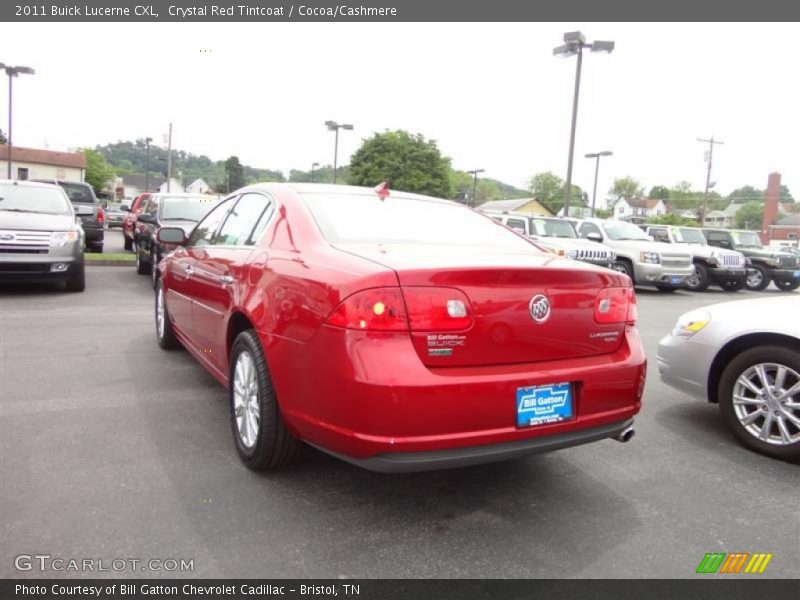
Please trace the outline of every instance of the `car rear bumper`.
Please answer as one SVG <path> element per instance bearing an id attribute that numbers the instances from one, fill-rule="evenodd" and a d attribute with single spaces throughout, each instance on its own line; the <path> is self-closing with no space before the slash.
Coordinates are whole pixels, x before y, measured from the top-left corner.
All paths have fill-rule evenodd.
<path id="1" fill-rule="evenodd" d="M 611 437 L 640 410 L 647 361 L 636 329 L 628 328 L 617 352 L 578 359 L 480 367 L 428 368 L 421 362 L 407 334 L 374 334 L 323 327 L 302 350 L 282 348 L 291 341 L 278 344 L 262 335 L 281 409 L 290 430 L 304 441 L 352 462 L 374 459 L 362 465 L 377 470 L 417 470 L 489 461 Z M 572 382 L 574 416 L 568 420 L 529 427 L 516 427 L 516 390 L 521 387 L 558 383 Z"/>

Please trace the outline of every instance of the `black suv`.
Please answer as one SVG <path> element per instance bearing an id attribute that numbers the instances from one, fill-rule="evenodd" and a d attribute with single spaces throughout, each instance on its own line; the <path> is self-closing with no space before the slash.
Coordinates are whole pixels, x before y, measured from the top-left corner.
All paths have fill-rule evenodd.
<path id="1" fill-rule="evenodd" d="M 87 250 L 99 253 L 103 252 L 105 215 L 102 206 L 96 197 L 93 189 L 89 184 L 82 182 L 51 179 L 36 179 L 32 181 L 59 185 L 66 193 L 73 205 L 76 215 L 80 218 L 82 227 L 85 233 L 85 246 Z"/>
<path id="2" fill-rule="evenodd" d="M 180 193 L 156 193 L 151 195 L 137 215 L 134 230 L 133 249 L 135 253 L 137 272 L 142 275 L 151 274 L 154 288 L 158 277 L 157 266 L 163 256 L 175 248 L 173 246 L 167 246 L 157 239 L 157 230 L 163 226 L 183 228 L 188 236 L 205 214 L 218 203 L 220 198 L 214 196 Z"/>
<path id="3" fill-rule="evenodd" d="M 774 252 L 770 249 L 763 246 L 757 233 L 753 231 L 714 229 L 702 229 L 709 245 L 742 252 L 751 262 L 745 284 L 747 289 L 760 291 L 766 288 L 772 280 L 779 289 L 786 291 L 791 291 L 800 287 L 800 259 L 795 256 Z"/>

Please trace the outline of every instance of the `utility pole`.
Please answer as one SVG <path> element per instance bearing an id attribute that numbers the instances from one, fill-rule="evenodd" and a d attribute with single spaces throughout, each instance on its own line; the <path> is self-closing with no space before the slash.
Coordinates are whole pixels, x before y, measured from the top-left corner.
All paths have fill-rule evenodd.
<path id="1" fill-rule="evenodd" d="M 476 170 L 467 171 L 468 174 L 473 176 L 473 184 L 472 197 L 471 202 L 467 202 L 467 205 L 470 206 L 475 207 L 477 203 L 476 202 L 477 183 L 478 179 L 478 174 L 486 171 L 483 169 L 474 169 Z"/>
<path id="2" fill-rule="evenodd" d="M 167 192 L 170 192 L 171 182 L 171 158 L 172 136 L 172 125 L 171 121 L 169 125 L 168 142 L 167 170 Z"/>
<path id="3" fill-rule="evenodd" d="M 715 144 L 723 144 L 724 142 L 717 140 L 716 141 L 713 136 L 709 139 L 696 138 L 701 142 L 709 144 L 707 173 L 707 177 L 703 199 L 703 204 L 701 218 L 701 227 L 705 225 L 705 220 L 707 212 L 707 200 L 711 182 L 711 174 L 713 155 L 713 149 Z"/>
<path id="4" fill-rule="evenodd" d="M 149 151 L 151 139 L 153 138 L 147 137 L 145 138 L 146 150 L 146 169 L 145 178 L 146 176 L 145 183 L 145 192 L 149 192 L 149 159 L 150 151 Z"/>

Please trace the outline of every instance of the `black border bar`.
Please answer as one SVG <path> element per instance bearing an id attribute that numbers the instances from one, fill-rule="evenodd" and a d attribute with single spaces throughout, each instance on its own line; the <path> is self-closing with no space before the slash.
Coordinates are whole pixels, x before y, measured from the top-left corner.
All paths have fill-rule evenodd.
<path id="1" fill-rule="evenodd" d="M 800 21 L 800 3 L 789 0 L 742 0 L 735 2 L 722 2 L 718 0 L 672 0 L 666 1 L 628 0 L 443 0 L 213 0 L 3 0 L 0 4 L 0 21 L 17 22 L 316 22 L 324 21 L 345 22 L 494 22 L 613 21 L 627 22 L 646 21 L 741 22 Z M 255 9 L 249 12 L 240 10 L 244 6 Z"/>

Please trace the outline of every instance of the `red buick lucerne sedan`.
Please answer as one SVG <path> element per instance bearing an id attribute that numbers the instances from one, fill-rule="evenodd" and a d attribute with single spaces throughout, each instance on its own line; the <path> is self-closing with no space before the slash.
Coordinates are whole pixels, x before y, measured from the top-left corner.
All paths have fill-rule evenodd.
<path id="1" fill-rule="evenodd" d="M 229 390 L 231 426 L 239 456 L 252 469 L 279 467 L 297 458 L 302 442 L 367 469 L 390 472 L 419 471 L 489 462 L 611 438 L 625 442 L 633 436 L 633 418 L 640 408 L 647 361 L 635 326 L 636 302 L 630 279 L 621 273 L 552 255 L 484 215 L 453 202 L 378 188 L 292 184 L 258 184 L 235 192 L 210 211 L 188 236 L 179 228 L 162 227 L 158 239 L 179 246 L 160 263 L 155 309 L 158 344 L 166 349 L 182 345 Z"/>

